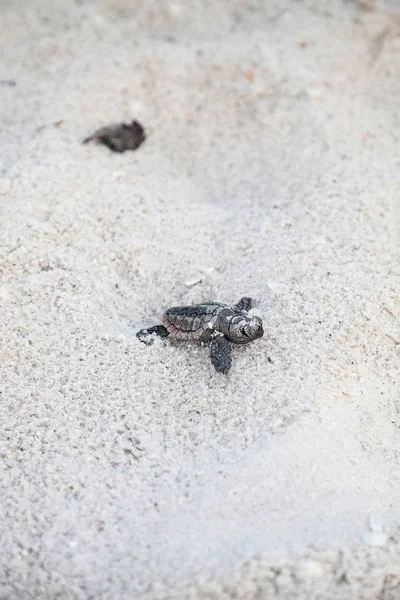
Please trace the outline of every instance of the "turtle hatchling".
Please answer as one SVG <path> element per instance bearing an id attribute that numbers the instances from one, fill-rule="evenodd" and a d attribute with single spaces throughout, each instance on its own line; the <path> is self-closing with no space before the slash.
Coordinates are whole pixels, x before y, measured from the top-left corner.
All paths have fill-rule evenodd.
<path id="1" fill-rule="evenodd" d="M 153 334 L 163 338 L 169 336 L 174 340 L 206 342 L 211 344 L 210 359 L 217 372 L 227 374 L 230 370 L 232 361 L 230 343 L 244 345 L 262 337 L 264 332 L 260 317 L 247 315 L 253 303 L 251 298 L 243 297 L 233 308 L 225 304 L 214 302 L 203 303 L 199 305 L 174 307 L 167 309 L 162 318 L 162 325 L 156 325 L 147 329 L 142 329 L 136 334 L 139 340 L 148 344 L 152 342 L 148 338 Z"/>

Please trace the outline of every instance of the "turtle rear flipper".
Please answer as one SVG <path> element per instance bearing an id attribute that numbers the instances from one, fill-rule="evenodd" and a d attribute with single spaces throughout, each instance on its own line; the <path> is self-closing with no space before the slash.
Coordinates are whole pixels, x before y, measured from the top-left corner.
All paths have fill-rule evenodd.
<path id="1" fill-rule="evenodd" d="M 164 338 L 168 336 L 169 334 L 168 330 L 162 325 L 156 325 L 147 329 L 143 329 L 136 333 L 136 337 L 142 342 L 148 345 L 152 344 L 152 340 L 148 339 L 153 333 L 159 337 Z"/>
<path id="2" fill-rule="evenodd" d="M 216 371 L 224 374 L 228 374 L 232 364 L 230 344 L 223 335 L 218 335 L 213 338 L 211 343 L 210 358 L 213 365 Z"/>
<path id="3" fill-rule="evenodd" d="M 235 311 L 243 312 L 247 312 L 251 309 L 253 305 L 253 301 L 251 298 L 247 297 L 242 297 L 237 304 L 233 307 Z"/>

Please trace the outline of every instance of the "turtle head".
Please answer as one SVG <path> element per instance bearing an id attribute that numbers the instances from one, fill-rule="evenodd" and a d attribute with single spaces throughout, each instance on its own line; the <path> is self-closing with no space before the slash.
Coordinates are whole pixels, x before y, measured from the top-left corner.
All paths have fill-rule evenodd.
<path id="1" fill-rule="evenodd" d="M 250 316 L 238 315 L 231 318 L 228 328 L 227 336 L 230 341 L 237 344 L 246 344 L 251 342 L 258 338 L 262 337 L 264 333 L 261 318 L 254 316 Z"/>

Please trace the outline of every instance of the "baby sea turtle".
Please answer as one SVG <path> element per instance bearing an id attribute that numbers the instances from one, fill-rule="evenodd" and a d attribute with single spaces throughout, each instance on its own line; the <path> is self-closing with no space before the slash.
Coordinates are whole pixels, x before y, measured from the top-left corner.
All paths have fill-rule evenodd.
<path id="1" fill-rule="evenodd" d="M 153 333 L 163 338 L 169 336 L 173 339 L 184 341 L 211 342 L 210 360 L 217 372 L 227 374 L 231 366 L 231 350 L 229 342 L 242 345 L 247 344 L 264 335 L 263 327 L 261 319 L 255 316 L 249 316 L 248 312 L 252 306 L 252 298 L 243 297 L 235 306 L 231 307 L 225 304 L 214 302 L 204 303 L 192 306 L 173 307 L 166 310 L 162 318 L 163 325 L 157 325 L 140 331 L 136 334 L 139 340 L 145 343 L 151 343 L 148 339 Z"/>

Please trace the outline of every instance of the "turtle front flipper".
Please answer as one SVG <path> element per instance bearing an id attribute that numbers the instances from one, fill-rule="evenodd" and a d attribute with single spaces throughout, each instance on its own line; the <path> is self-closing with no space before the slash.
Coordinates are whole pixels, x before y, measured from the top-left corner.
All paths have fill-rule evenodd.
<path id="1" fill-rule="evenodd" d="M 231 355 L 231 350 L 230 345 L 226 338 L 221 334 L 214 337 L 211 343 L 210 357 L 211 361 L 217 372 L 228 374 L 231 367 L 232 362 Z"/>
<path id="2" fill-rule="evenodd" d="M 241 312 L 247 312 L 251 309 L 253 305 L 253 301 L 251 298 L 247 297 L 242 297 L 238 303 L 234 306 L 234 310 Z"/>
<path id="3" fill-rule="evenodd" d="M 149 345 L 152 343 L 152 339 L 148 339 L 153 333 L 159 337 L 164 338 L 168 336 L 169 334 L 168 330 L 162 325 L 156 325 L 147 329 L 143 329 L 136 333 L 136 336 L 140 341 Z"/>

